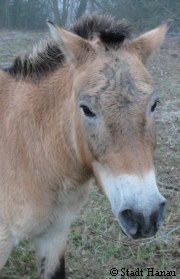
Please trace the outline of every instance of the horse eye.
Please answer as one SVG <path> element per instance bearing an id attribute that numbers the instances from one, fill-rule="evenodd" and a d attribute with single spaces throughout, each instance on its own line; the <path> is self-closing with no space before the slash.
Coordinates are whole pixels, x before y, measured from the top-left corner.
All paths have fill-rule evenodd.
<path id="1" fill-rule="evenodd" d="M 84 113 L 87 117 L 95 117 L 96 116 L 95 113 L 92 112 L 87 106 L 83 105 L 79 106 L 81 107 Z"/>
<path id="2" fill-rule="evenodd" d="M 151 108 L 151 112 L 155 112 L 154 111 L 157 106 L 157 104 L 161 101 L 158 100 L 156 101 L 155 102 Z"/>

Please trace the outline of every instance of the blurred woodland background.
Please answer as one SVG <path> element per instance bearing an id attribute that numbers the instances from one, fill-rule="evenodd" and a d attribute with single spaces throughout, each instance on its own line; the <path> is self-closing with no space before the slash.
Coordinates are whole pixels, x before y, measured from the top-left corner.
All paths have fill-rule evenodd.
<path id="1" fill-rule="evenodd" d="M 161 49 L 148 63 L 148 68 L 153 76 L 155 85 L 161 97 L 161 101 L 156 110 L 157 138 L 157 149 L 155 155 L 155 164 L 157 176 L 157 180 L 160 190 L 167 200 L 167 209 L 165 225 L 156 236 L 149 239 L 132 240 L 121 234 L 118 224 L 114 220 L 109 203 L 105 197 L 99 192 L 97 187 L 93 188 L 87 205 L 83 209 L 78 219 L 71 228 L 66 254 L 67 272 L 70 278 L 81 279 L 99 279 L 113 279 L 109 272 L 112 267 L 118 268 L 125 267 L 132 270 L 136 267 L 142 268 L 144 272 L 143 279 L 149 279 L 146 267 L 151 267 L 157 270 L 176 270 L 177 279 L 180 279 L 180 192 L 179 188 L 180 176 L 180 93 L 180 9 L 180 0 L 0 0 L 0 68 L 8 67 L 17 55 L 31 49 L 33 45 L 46 36 L 47 26 L 45 22 L 47 18 L 62 26 L 69 26 L 84 13 L 90 13 L 95 11 L 101 14 L 110 14 L 119 19 L 125 19 L 133 25 L 135 33 L 139 33 L 157 26 L 168 19 L 173 20 L 167 37 Z M 35 254 L 30 244 L 25 241 L 14 250 L 6 265 L 0 273 L 0 279 L 37 279 L 37 271 L 35 263 Z"/>
<path id="2" fill-rule="evenodd" d="M 152 28 L 164 21 L 171 18 L 174 22 L 171 29 L 171 33 L 180 33 L 180 0 L 106 0 L 34 0 L 0 0 L 0 29 L 38 30 L 36 31 L 43 30 L 46 26 L 45 21 L 47 18 L 52 20 L 61 26 L 66 26 L 71 24 L 84 13 L 90 13 L 96 11 L 103 14 L 110 14 L 119 19 L 125 18 L 127 20 L 135 26 L 135 31 L 140 31 Z"/>

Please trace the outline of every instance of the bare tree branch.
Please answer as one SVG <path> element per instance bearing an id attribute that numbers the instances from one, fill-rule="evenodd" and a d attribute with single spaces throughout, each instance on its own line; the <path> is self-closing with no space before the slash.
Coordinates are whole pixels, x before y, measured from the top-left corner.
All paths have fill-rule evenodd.
<path id="1" fill-rule="evenodd" d="M 171 11 L 161 3 L 159 3 L 159 7 L 160 6 L 170 14 L 174 17 L 173 18 L 177 19 L 175 20 L 180 20 L 180 18 L 178 17 Z"/>

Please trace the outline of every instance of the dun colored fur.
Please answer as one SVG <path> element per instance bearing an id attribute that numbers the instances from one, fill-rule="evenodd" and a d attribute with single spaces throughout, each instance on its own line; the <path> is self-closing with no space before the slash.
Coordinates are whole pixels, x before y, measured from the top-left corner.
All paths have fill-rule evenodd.
<path id="1" fill-rule="evenodd" d="M 155 144 L 154 112 L 159 96 L 153 86 L 152 78 L 145 68 L 144 64 L 150 54 L 160 46 L 164 39 L 167 28 L 166 24 L 146 33 L 134 40 L 130 40 L 130 27 L 109 17 L 93 15 L 84 17 L 67 31 L 58 27 L 52 23 L 48 22 L 52 39 L 43 47 L 16 59 L 10 67 L 0 71 L 0 233 L 0 269 L 4 266 L 14 246 L 27 236 L 32 239 L 36 252 L 39 274 L 42 279 L 65 279 L 64 255 L 67 235 L 71 224 L 87 198 L 92 180 L 96 180 L 97 184 L 104 192 L 111 203 L 112 209 L 119 224 L 124 233 L 133 238 L 149 236 L 155 234 L 163 220 L 165 200 L 158 191 L 154 172 L 153 159 L 153 152 Z"/>

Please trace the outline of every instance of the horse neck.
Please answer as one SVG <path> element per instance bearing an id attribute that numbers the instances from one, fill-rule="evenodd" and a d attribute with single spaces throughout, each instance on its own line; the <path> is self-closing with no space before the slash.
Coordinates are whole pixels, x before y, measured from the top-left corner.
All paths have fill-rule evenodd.
<path id="1" fill-rule="evenodd" d="M 33 101 L 33 104 L 27 104 L 31 110 L 30 114 L 34 120 L 34 124 L 41 140 L 42 155 L 42 165 L 46 165 L 48 173 L 50 170 L 50 166 L 53 168 L 52 171 L 58 178 L 59 175 L 61 180 L 68 175 L 72 177 L 72 179 L 76 180 L 76 184 L 84 182 L 89 177 L 90 173 L 89 169 L 79 160 L 74 146 L 75 142 L 74 133 L 77 133 L 73 117 L 74 105 L 73 99 L 71 95 L 72 94 L 73 80 L 73 74 L 71 70 L 67 68 L 57 70 L 52 76 L 41 81 L 39 85 L 35 86 L 36 92 L 31 91 L 31 97 Z"/>

